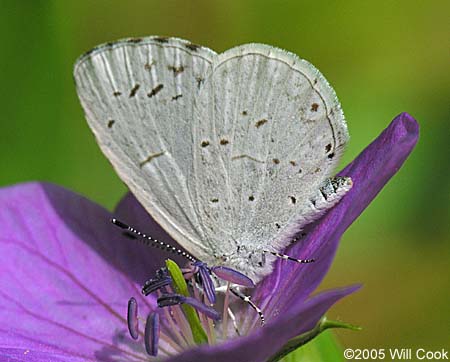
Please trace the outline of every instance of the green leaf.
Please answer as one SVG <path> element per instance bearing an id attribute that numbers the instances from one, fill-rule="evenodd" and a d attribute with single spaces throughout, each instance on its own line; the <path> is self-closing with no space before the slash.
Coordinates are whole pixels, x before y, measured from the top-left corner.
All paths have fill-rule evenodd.
<path id="1" fill-rule="evenodd" d="M 207 335 L 202 326 L 198 316 L 194 308 L 188 305 L 184 304 L 181 306 L 183 310 L 192 332 L 195 343 L 200 344 L 208 343 Z M 166 262 L 166 266 L 170 274 L 173 281 L 173 285 L 176 292 L 184 296 L 189 297 L 189 294 L 186 282 L 183 276 L 182 272 L 176 263 L 169 259 Z"/>
<path id="2" fill-rule="evenodd" d="M 335 341 L 331 333 L 326 333 L 320 336 L 319 335 L 326 330 L 332 328 L 342 328 L 354 330 L 360 330 L 361 328 L 347 323 L 329 320 L 324 316 L 313 329 L 290 340 L 273 356 L 267 362 L 275 362 L 279 361 L 288 362 L 293 362 L 298 360 L 307 361 L 315 361 L 319 362 L 324 361 L 342 361 L 342 351 Z M 308 343 L 313 340 L 315 341 Z"/>

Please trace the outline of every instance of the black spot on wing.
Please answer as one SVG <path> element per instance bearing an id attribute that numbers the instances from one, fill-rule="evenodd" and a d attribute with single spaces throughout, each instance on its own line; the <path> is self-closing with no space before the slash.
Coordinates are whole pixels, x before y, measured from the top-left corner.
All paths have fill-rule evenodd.
<path id="1" fill-rule="evenodd" d="M 112 128 L 113 124 L 114 126 L 115 120 L 109 120 L 107 124 L 107 125 L 108 128 Z"/>
<path id="2" fill-rule="evenodd" d="M 230 142 L 226 139 L 221 139 L 220 142 L 221 145 L 226 145 Z"/>
<path id="3" fill-rule="evenodd" d="M 173 102 L 174 101 L 182 97 L 182 94 L 178 94 L 178 95 L 172 97 Z"/>
<path id="4" fill-rule="evenodd" d="M 157 37 L 153 39 L 155 40 L 155 41 L 160 43 L 162 44 L 167 43 L 169 42 L 169 38 L 165 37 Z"/>
<path id="5" fill-rule="evenodd" d="M 262 119 L 258 121 L 257 121 L 255 125 L 256 128 L 258 128 L 262 126 L 263 125 L 269 121 L 266 119 Z"/>
<path id="6" fill-rule="evenodd" d="M 196 44 L 190 43 L 188 43 L 187 45 L 186 43 L 186 48 L 194 52 L 195 52 L 200 48 L 202 47 Z"/>
<path id="7" fill-rule="evenodd" d="M 156 95 L 157 94 L 163 89 L 164 85 L 162 84 L 158 84 L 157 86 L 150 91 L 150 92 L 146 95 L 150 98 Z"/>
<path id="8" fill-rule="evenodd" d="M 197 76 L 196 79 L 198 89 L 200 89 L 200 88 L 204 81 L 204 78 L 200 77 L 202 76 Z"/>
<path id="9" fill-rule="evenodd" d="M 201 142 L 201 147 L 206 147 L 210 144 L 209 141 L 205 141 L 207 140 Z"/>
<path id="10" fill-rule="evenodd" d="M 175 66 L 168 66 L 168 69 L 174 73 L 174 76 L 176 76 L 183 72 L 185 69 L 186 68 L 182 65 L 181 65 L 177 67 Z"/>
<path id="11" fill-rule="evenodd" d="M 130 98 L 135 96 L 140 87 L 140 84 L 136 84 L 131 90 L 129 96 Z"/>
<path id="12" fill-rule="evenodd" d="M 116 97 L 121 95 L 122 93 L 119 91 L 115 91 L 114 93 L 113 91 L 113 96 L 115 96 Z"/>
<path id="13" fill-rule="evenodd" d="M 133 43 L 136 44 L 142 42 L 143 39 L 141 38 L 131 38 L 130 40 L 129 38 L 127 42 L 129 43 Z"/>

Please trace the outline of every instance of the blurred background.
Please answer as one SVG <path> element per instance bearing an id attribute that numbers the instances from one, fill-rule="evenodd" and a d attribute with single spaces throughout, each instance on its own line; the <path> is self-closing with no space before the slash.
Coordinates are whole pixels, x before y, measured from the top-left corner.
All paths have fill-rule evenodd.
<path id="1" fill-rule="evenodd" d="M 362 326 L 362 332 L 337 331 L 336 335 L 343 346 L 355 348 L 448 348 L 450 333 L 450 238 L 449 131 L 450 127 L 449 26 L 450 1 L 261 1 L 204 0 L 126 1 L 105 0 L 51 1 L 31 1 L 1 0 L 0 33 L 2 48 L 0 59 L 0 186 L 32 180 L 51 181 L 82 194 L 111 210 L 126 190 L 99 150 L 85 122 L 72 79 L 72 67 L 77 57 L 97 44 L 129 36 L 160 35 L 182 37 L 220 52 L 235 45 L 250 42 L 262 42 L 290 50 L 317 66 L 336 90 L 347 118 L 351 139 L 342 164 L 348 163 L 387 126 L 398 113 L 408 111 L 421 124 L 421 137 L 415 150 L 400 171 L 344 236 L 333 266 L 320 289 L 362 282 L 365 288 L 334 307 L 328 316 Z"/>

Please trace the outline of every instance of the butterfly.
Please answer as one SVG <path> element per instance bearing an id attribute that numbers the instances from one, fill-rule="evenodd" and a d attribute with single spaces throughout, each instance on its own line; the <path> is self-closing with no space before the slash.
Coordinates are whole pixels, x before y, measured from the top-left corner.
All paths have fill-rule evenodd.
<path id="1" fill-rule="evenodd" d="M 74 70 L 77 91 L 88 122 L 101 149 L 127 186 L 147 211 L 187 252 L 208 265 L 229 267 L 249 277 L 256 283 L 270 273 L 276 256 L 290 258 L 280 253 L 302 228 L 318 218 L 341 199 L 352 188 L 351 179 L 346 177 L 330 177 L 340 158 L 349 137 L 342 109 L 334 91 L 319 71 L 308 62 L 289 52 L 264 44 L 248 44 L 235 47 L 220 54 L 182 39 L 154 37 L 123 40 L 98 46 L 77 60 Z"/>

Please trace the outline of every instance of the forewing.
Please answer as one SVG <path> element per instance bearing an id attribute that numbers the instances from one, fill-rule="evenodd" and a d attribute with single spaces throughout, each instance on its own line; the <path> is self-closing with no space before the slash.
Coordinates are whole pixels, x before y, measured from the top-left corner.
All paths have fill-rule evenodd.
<path id="1" fill-rule="evenodd" d="M 342 111 L 333 90 L 317 69 L 307 62 L 290 53 L 264 45 L 250 44 L 231 49 L 217 57 L 196 101 L 194 144 L 194 175 L 189 180 L 189 188 L 194 200 L 194 206 L 203 223 L 212 249 L 217 255 L 231 260 L 244 250 L 272 249 L 287 226 L 309 212 L 309 221 L 314 217 L 314 206 L 311 200 L 337 164 L 342 150 L 348 138 L 347 130 Z"/>
<path id="2" fill-rule="evenodd" d="M 201 242 L 203 235 L 200 222 L 187 188 L 187 176 L 192 174 L 192 126 L 194 100 L 204 80 L 215 53 L 209 49 L 197 46 L 181 39 L 150 37 L 141 39 L 130 39 L 104 45 L 96 48 L 79 59 L 75 66 L 74 74 L 78 93 L 88 121 L 102 150 L 108 158 L 121 178 L 150 214 L 183 246 L 198 257 L 207 252 Z"/>

